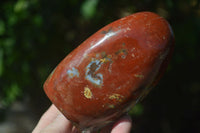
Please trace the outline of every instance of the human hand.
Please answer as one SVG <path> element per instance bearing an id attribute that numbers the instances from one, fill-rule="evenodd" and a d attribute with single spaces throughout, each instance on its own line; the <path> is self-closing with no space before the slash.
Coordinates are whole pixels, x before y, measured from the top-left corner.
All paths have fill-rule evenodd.
<path id="1" fill-rule="evenodd" d="M 32 133 L 80 133 L 80 131 L 72 125 L 70 121 L 66 119 L 54 105 L 51 105 L 51 106 L 43 115 L 39 121 L 37 125 L 33 131 Z M 121 118 L 111 127 L 106 127 L 100 131 L 102 132 L 100 133 L 128 133 L 130 132 L 132 123 L 131 124 L 131 119 L 129 116 L 125 116 Z"/>

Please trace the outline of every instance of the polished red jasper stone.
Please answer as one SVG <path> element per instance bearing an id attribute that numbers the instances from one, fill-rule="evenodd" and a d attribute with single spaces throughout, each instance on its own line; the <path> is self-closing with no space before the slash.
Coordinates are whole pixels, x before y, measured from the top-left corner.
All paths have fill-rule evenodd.
<path id="1" fill-rule="evenodd" d="M 97 128 L 113 121 L 126 112 L 156 84 L 166 68 L 173 46 L 174 38 L 170 26 L 166 20 L 156 14 L 149 12 L 139 12 L 113 22 L 114 23 L 109 24 L 98 31 L 86 40 L 67 56 L 61 62 L 49 76 L 44 85 L 44 89 L 47 95 L 55 106 L 70 120 L 82 129 L 92 127 Z"/>

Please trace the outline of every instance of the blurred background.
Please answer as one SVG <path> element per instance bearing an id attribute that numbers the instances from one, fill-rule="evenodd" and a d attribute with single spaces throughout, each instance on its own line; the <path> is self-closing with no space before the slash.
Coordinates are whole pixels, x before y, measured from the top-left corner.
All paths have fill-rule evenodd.
<path id="1" fill-rule="evenodd" d="M 24 133 L 31 132 L 42 114 L 50 106 L 50 102 L 44 93 L 42 85 L 49 74 L 55 67 L 66 55 L 99 29 L 113 21 L 139 11 L 151 11 L 157 13 L 168 20 L 172 27 L 175 35 L 175 48 L 172 60 L 164 76 L 159 83 L 143 101 L 138 104 L 130 111 L 133 121 L 132 133 L 199 133 L 200 131 L 200 32 L 200 0 L 103 0 L 58 0 L 54 1 L 46 0 L 1 0 L 0 3 L 0 133 Z"/>

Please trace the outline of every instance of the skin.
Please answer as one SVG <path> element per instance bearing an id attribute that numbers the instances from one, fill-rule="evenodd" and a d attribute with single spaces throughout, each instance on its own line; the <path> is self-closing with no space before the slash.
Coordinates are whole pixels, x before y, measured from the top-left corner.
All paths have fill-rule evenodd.
<path id="1" fill-rule="evenodd" d="M 32 132 L 33 133 L 81 133 L 78 129 L 73 126 L 70 121 L 65 118 L 57 108 L 53 105 L 51 105 L 51 106 L 43 115 L 35 128 Z M 130 133 L 132 125 L 132 122 L 130 116 L 127 115 L 122 117 L 113 124 L 106 127 L 102 129 L 100 133 Z"/>

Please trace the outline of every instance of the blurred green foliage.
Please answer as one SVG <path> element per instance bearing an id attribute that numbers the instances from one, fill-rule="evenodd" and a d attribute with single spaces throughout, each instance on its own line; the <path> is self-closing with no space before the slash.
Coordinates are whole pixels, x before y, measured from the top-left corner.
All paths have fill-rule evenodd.
<path id="1" fill-rule="evenodd" d="M 85 0 L 81 7 L 81 13 L 85 19 L 92 19 L 90 18 L 94 17 L 94 15 L 95 15 L 98 2 L 98 0 Z"/>
<path id="2" fill-rule="evenodd" d="M 44 106 L 44 99 L 47 99 L 42 89 L 42 85 L 49 74 L 60 61 L 71 51 L 92 34 L 105 25 L 117 19 L 139 11 L 152 11 L 157 13 L 166 18 L 171 24 L 175 34 L 176 44 L 172 60 L 168 70 L 164 77 L 159 84 L 145 99 L 142 103 L 137 105 L 130 113 L 132 116 L 136 125 L 134 127 L 134 132 L 161 132 L 165 133 L 194 132 L 192 133 L 200 132 L 199 109 L 200 102 L 199 98 L 200 90 L 200 82 L 199 78 L 200 72 L 200 51 L 200 1 L 198 0 L 120 0 L 59 0 L 55 1 L 43 0 L 4 0 L 0 2 L 0 108 L 8 106 L 17 99 L 20 100 L 29 97 L 35 106 L 41 108 Z"/>
<path id="3" fill-rule="evenodd" d="M 18 96 L 22 95 L 22 91 L 26 93 L 25 89 L 30 87 L 28 86 L 34 81 L 31 75 L 32 71 L 31 70 L 31 65 L 36 57 L 36 53 L 34 51 L 35 48 L 34 43 L 39 44 L 41 41 L 41 34 L 39 34 L 42 22 L 42 18 L 39 13 L 35 12 L 37 7 L 37 1 L 17 0 L 19 1 L 11 1 L 1 2 L 0 11 L 1 9 L 0 18 L 0 88 L 1 88 L 0 92 L 0 96 L 1 104 L 8 105 L 14 101 Z"/>
<path id="4" fill-rule="evenodd" d="M 137 103 L 129 112 L 129 115 L 133 116 L 137 116 L 135 117 L 142 115 L 143 114 L 144 108 L 141 103 Z"/>

